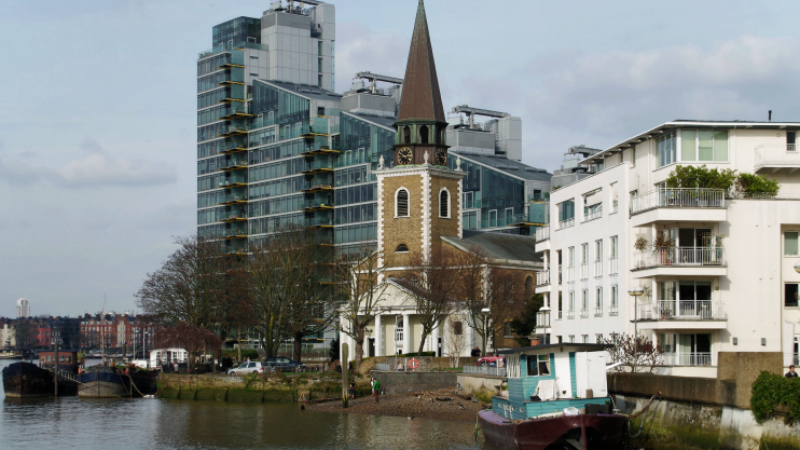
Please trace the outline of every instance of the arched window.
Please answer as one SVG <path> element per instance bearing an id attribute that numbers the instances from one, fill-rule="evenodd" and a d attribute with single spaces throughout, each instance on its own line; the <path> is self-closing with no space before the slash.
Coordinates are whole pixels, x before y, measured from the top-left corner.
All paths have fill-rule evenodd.
<path id="1" fill-rule="evenodd" d="M 407 190 L 402 188 L 397 191 L 396 198 L 396 217 L 409 217 L 409 194 Z"/>
<path id="2" fill-rule="evenodd" d="M 409 249 L 407 245 L 402 243 L 398 245 L 395 251 L 397 253 L 405 253 L 409 252 Z"/>
<path id="3" fill-rule="evenodd" d="M 440 193 L 440 217 L 445 218 L 450 218 L 449 197 L 449 192 L 444 188 Z"/>
<path id="4" fill-rule="evenodd" d="M 410 126 L 405 126 L 403 130 L 403 137 L 404 141 L 403 142 L 407 144 L 410 143 L 411 139 L 411 131 L 409 127 Z"/>
<path id="5" fill-rule="evenodd" d="M 528 298 L 532 297 L 533 293 L 533 278 L 529 276 L 529 277 L 526 278 L 525 283 L 525 292 L 526 298 Z"/>
<path id="6" fill-rule="evenodd" d="M 421 142 L 425 144 L 429 142 L 429 130 L 427 126 L 422 126 L 420 130 L 420 134 Z"/>

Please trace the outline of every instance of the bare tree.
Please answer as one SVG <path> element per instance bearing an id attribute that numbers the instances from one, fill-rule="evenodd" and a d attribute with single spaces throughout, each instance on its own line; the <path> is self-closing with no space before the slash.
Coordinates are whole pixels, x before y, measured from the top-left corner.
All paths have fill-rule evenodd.
<path id="1" fill-rule="evenodd" d="M 318 332 L 328 327 L 333 319 L 332 251 L 330 247 L 318 245 L 313 230 L 287 226 L 252 247 L 252 256 L 249 260 L 250 284 L 252 309 L 258 323 L 259 339 L 268 356 L 276 356 L 281 343 L 290 338 L 294 339 L 293 358 L 300 360 L 302 338 L 306 335 Z"/>
<path id="2" fill-rule="evenodd" d="M 450 247 L 439 246 L 431 249 L 428 255 L 417 253 L 410 256 L 409 263 L 410 270 L 403 275 L 403 283 L 410 293 L 416 307 L 416 313 L 422 327 L 422 332 L 418 349 L 418 354 L 422 354 L 425 342 L 432 330 L 438 327 L 442 322 L 456 307 L 456 301 L 450 296 L 457 291 L 459 278 L 455 264 L 458 262 L 457 251 Z"/>
<path id="3" fill-rule="evenodd" d="M 644 336 L 639 336 L 635 337 L 627 334 L 613 336 L 603 340 L 603 344 L 612 346 L 607 349 L 613 363 L 621 363 L 616 368 L 617 371 L 622 371 L 627 368 L 632 372 L 645 372 L 652 373 L 657 368 L 663 365 L 662 357 L 663 353 L 662 348 Z"/>
<path id="4" fill-rule="evenodd" d="M 177 239 L 178 248 L 163 264 L 159 270 L 148 275 L 139 291 L 135 294 L 137 305 L 147 313 L 157 317 L 166 324 L 175 324 L 182 322 L 206 329 L 211 329 L 232 301 L 232 297 L 239 295 L 241 288 L 239 277 L 230 277 L 229 272 L 237 257 L 227 254 L 220 242 L 206 241 L 193 236 Z"/>
<path id="5" fill-rule="evenodd" d="M 460 357 L 466 348 L 466 336 L 464 328 L 464 320 L 468 317 L 457 316 L 453 315 L 448 323 L 448 326 L 444 328 L 446 332 L 445 338 L 448 345 L 448 350 L 447 355 L 450 359 L 451 367 L 459 367 L 460 363 Z"/>
<path id="6" fill-rule="evenodd" d="M 517 282 L 514 271 L 500 267 L 487 258 L 483 249 L 475 247 L 459 254 L 455 258 L 454 264 L 459 278 L 458 295 L 468 316 L 468 325 L 481 337 L 481 351 L 486 354 L 489 340 L 502 332 L 507 322 L 513 319 L 516 313 L 522 309 L 525 298 L 523 282 Z"/>
<path id="7" fill-rule="evenodd" d="M 337 327 L 339 331 L 353 338 L 356 344 L 354 354 L 357 371 L 360 367 L 364 351 L 365 331 L 367 327 L 375 318 L 384 292 L 389 285 L 385 283 L 379 284 L 384 273 L 384 267 L 378 264 L 381 259 L 379 252 L 366 255 L 360 255 L 350 260 L 346 260 L 336 265 L 336 282 L 337 294 L 342 301 L 339 307 L 339 316 L 341 320 Z"/>
<path id="8" fill-rule="evenodd" d="M 157 347 L 164 348 L 176 347 L 186 349 L 190 359 L 188 362 L 190 368 L 195 368 L 195 357 L 197 352 L 202 348 L 204 356 L 210 349 L 215 356 L 221 351 L 221 339 L 214 332 L 183 322 L 170 326 L 160 326 L 156 328 L 154 340 Z"/>

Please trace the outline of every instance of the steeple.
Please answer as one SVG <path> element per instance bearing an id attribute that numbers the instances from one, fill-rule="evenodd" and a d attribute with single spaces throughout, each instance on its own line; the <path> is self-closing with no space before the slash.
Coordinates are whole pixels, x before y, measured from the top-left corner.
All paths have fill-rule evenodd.
<path id="1" fill-rule="evenodd" d="M 427 21 L 423 0 L 419 2 L 406 71 L 398 122 L 409 121 L 427 121 L 445 123 L 446 119 L 444 112 Z"/>

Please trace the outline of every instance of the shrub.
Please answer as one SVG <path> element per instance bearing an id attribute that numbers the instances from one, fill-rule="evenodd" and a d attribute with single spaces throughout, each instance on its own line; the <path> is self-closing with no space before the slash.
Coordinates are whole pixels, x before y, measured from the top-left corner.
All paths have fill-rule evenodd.
<path id="1" fill-rule="evenodd" d="M 734 184 L 736 177 L 736 172 L 730 169 L 708 169 L 705 164 L 699 167 L 690 165 L 684 166 L 678 165 L 666 180 L 667 187 L 674 188 L 693 188 L 722 189 L 728 192 Z"/>
<path id="2" fill-rule="evenodd" d="M 777 195 L 780 187 L 777 181 L 762 176 L 746 173 L 740 173 L 736 180 L 736 187 L 738 192 L 746 196 L 751 195 L 760 195 L 773 196 Z"/>
<path id="3" fill-rule="evenodd" d="M 800 420 L 800 378 L 787 378 L 783 376 L 763 371 L 752 385 L 751 405 L 752 411 L 756 419 L 760 423 L 770 417 L 778 406 L 782 406 L 786 407 L 785 423 L 789 424 Z"/>

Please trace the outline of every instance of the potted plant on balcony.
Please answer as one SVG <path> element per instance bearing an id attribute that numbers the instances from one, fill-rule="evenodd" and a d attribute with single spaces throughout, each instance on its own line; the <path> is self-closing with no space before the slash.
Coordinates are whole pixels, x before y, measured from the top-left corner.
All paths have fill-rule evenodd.
<path id="1" fill-rule="evenodd" d="M 666 233 L 659 232 L 653 242 L 649 244 L 653 253 L 659 253 L 660 265 L 672 265 L 673 263 L 670 250 L 675 247 L 675 240 Z"/>

